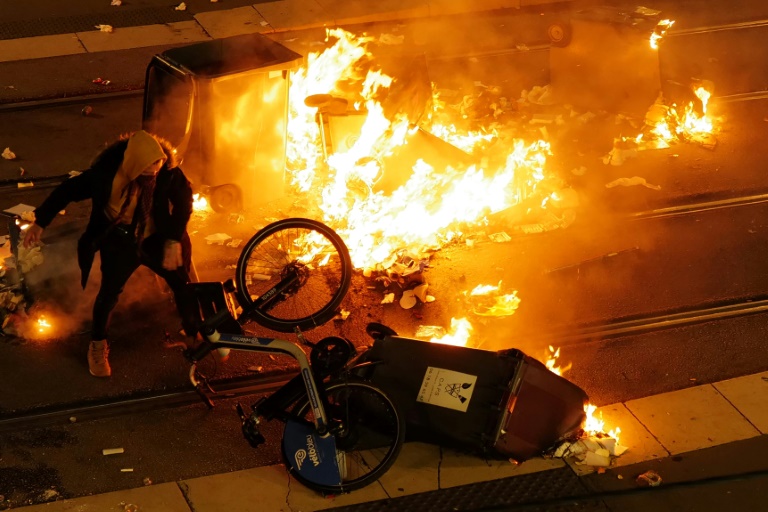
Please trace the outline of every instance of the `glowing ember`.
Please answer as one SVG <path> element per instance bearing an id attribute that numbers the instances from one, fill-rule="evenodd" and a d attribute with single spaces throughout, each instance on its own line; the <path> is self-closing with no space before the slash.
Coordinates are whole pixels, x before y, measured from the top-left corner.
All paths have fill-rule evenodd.
<path id="1" fill-rule="evenodd" d="M 659 41 L 663 36 L 671 27 L 674 23 L 674 21 L 667 19 L 659 21 L 654 31 L 650 37 L 650 46 L 654 49 L 658 49 L 658 45 Z"/>
<path id="2" fill-rule="evenodd" d="M 41 315 L 37 320 L 37 332 L 41 334 L 45 334 L 50 332 L 52 328 L 51 324 L 45 317 Z"/>
<path id="3" fill-rule="evenodd" d="M 208 202 L 206 198 L 200 194 L 198 193 L 193 195 L 193 210 L 198 211 L 207 211 L 209 208 Z"/>

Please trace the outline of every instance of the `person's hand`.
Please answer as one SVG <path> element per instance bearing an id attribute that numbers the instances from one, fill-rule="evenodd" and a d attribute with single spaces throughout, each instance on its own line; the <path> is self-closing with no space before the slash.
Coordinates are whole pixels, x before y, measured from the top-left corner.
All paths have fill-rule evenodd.
<path id="1" fill-rule="evenodd" d="M 34 223 L 25 230 L 25 235 L 23 241 L 23 245 L 25 248 L 29 248 L 39 243 L 43 232 L 44 228 Z"/>
<path id="2" fill-rule="evenodd" d="M 167 240 L 164 247 L 163 268 L 170 271 L 175 270 L 183 264 L 182 252 L 182 248 L 179 242 L 172 240 Z"/>

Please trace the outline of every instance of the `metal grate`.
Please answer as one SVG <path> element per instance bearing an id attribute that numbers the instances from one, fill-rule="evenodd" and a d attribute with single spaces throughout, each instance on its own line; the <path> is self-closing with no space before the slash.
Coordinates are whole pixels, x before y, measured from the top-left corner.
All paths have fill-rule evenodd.
<path id="1" fill-rule="evenodd" d="M 193 15 L 187 11 L 178 11 L 169 7 L 153 7 L 137 9 L 116 9 L 102 13 L 50 18 L 41 18 L 36 20 L 16 21 L 0 23 L 0 40 L 15 39 L 20 38 L 97 30 L 94 26 L 102 24 L 110 25 L 116 28 L 157 24 L 194 20 Z"/>
<path id="2" fill-rule="evenodd" d="M 558 469 L 445 489 L 396 498 L 330 509 L 335 512 L 442 512 L 449 511 L 514 510 L 518 507 L 522 510 L 567 512 L 575 510 L 584 511 L 608 511 L 602 502 L 586 498 L 589 493 L 587 488 L 569 467 Z M 563 499 L 581 497 L 578 503 L 562 503 Z M 557 499 L 558 503 L 546 503 Z"/>

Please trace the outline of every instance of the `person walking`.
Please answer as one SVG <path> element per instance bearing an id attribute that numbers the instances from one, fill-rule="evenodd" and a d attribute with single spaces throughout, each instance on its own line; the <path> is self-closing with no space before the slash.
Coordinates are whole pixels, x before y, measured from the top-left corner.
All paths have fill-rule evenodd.
<path id="1" fill-rule="evenodd" d="M 35 211 L 35 223 L 28 228 L 23 242 L 25 247 L 32 247 L 40 241 L 44 230 L 71 201 L 92 200 L 89 222 L 78 242 L 77 252 L 82 288 L 86 286 L 96 253 L 100 253 L 101 285 L 93 306 L 93 327 L 87 358 L 90 373 L 98 378 L 112 375 L 109 361 L 108 325 L 110 316 L 128 279 L 140 265 L 145 265 L 166 281 L 172 291 L 185 335 L 195 338 L 198 327 L 197 305 L 185 286 L 190 282 L 191 244 L 186 228 L 192 212 L 193 198 L 191 184 L 177 164 L 174 150 L 168 141 L 141 130 L 120 136 L 97 155 L 88 169 L 58 185 Z"/>

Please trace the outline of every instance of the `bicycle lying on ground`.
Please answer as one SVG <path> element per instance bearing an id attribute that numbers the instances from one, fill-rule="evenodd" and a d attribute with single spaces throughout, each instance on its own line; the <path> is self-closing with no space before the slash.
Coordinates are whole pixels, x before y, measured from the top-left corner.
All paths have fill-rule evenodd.
<path id="1" fill-rule="evenodd" d="M 191 364 L 189 379 L 210 407 L 214 406 L 208 394 L 213 391 L 197 368 L 197 363 L 218 348 L 287 354 L 299 361 L 300 373 L 271 395 L 256 402 L 247 414 L 238 403 L 243 435 L 254 448 L 266 441 L 259 431 L 261 422 L 276 419 L 285 423 L 282 439 L 282 453 L 289 471 L 307 487 L 326 494 L 337 494 L 361 488 L 377 480 L 391 467 L 399 453 L 405 436 L 405 422 L 391 399 L 379 388 L 357 376 L 362 368 L 372 362 L 360 363 L 354 344 L 341 337 L 327 337 L 316 343 L 307 342 L 302 332 L 327 322 L 334 316 L 349 287 L 352 269 L 349 253 L 341 238 L 328 226 L 310 219 L 290 218 L 269 224 L 255 234 L 244 247 L 237 264 L 235 283 L 194 283 L 189 286 L 197 296 L 203 322 L 203 343 L 184 352 Z M 295 343 L 286 340 L 246 335 L 241 327 L 250 320 L 278 332 L 295 332 L 301 342 L 311 347 L 310 357 Z M 227 297 L 234 294 L 242 311 L 240 315 Z"/>

